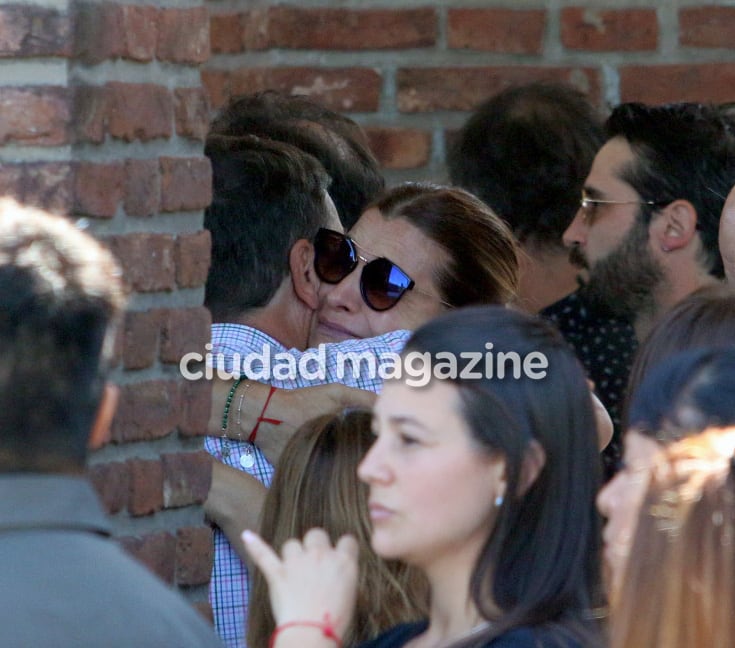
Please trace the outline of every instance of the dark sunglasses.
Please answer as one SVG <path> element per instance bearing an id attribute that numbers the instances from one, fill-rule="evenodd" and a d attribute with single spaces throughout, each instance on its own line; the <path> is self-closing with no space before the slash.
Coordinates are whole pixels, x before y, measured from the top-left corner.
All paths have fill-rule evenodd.
<path id="1" fill-rule="evenodd" d="M 337 231 L 321 228 L 318 232 L 314 241 L 315 251 L 315 272 L 322 281 L 331 284 L 339 283 L 356 268 L 360 260 L 366 262 L 360 277 L 360 289 L 362 297 L 367 306 L 376 311 L 385 311 L 395 306 L 407 291 L 414 289 L 415 283 L 400 267 L 386 258 L 382 257 L 369 261 L 359 254 L 356 244 L 351 238 Z"/>

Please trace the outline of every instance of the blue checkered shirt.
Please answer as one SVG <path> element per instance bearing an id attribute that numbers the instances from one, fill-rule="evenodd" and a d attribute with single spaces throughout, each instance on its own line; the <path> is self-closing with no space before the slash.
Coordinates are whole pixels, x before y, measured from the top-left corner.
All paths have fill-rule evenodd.
<path id="1" fill-rule="evenodd" d="M 214 528 L 214 562 L 210 585 L 210 600 L 213 610 L 216 630 L 221 639 L 231 648 L 244 648 L 247 623 L 247 606 L 249 595 L 249 582 L 247 569 L 221 530 Z M 378 392 L 383 384 L 377 372 L 362 371 L 355 375 L 351 365 L 346 365 L 346 372 L 340 371 L 339 354 L 399 354 L 411 333 L 402 329 L 374 338 L 322 345 L 319 365 L 323 374 L 316 376 L 315 365 L 306 365 L 308 372 L 300 372 L 285 379 L 270 377 L 264 381 L 278 388 L 291 389 L 335 382 L 340 382 L 348 386 Z M 227 323 L 212 325 L 212 353 L 215 359 L 219 353 L 224 358 L 223 369 L 238 376 L 242 368 L 254 371 L 254 378 L 258 377 L 257 372 L 264 374 L 267 367 L 253 355 L 247 363 L 248 354 L 270 354 L 272 373 L 277 376 L 274 365 L 279 363 L 280 354 L 289 354 L 296 364 L 307 354 L 317 350 L 300 351 L 287 348 L 273 338 L 258 330 L 247 326 Z M 253 475 L 267 487 L 271 484 L 274 469 L 257 446 L 241 441 L 224 441 L 219 437 L 206 437 L 204 447 L 209 453 L 227 465 Z M 251 452 L 255 463 L 249 468 L 242 468 L 239 457 Z"/>

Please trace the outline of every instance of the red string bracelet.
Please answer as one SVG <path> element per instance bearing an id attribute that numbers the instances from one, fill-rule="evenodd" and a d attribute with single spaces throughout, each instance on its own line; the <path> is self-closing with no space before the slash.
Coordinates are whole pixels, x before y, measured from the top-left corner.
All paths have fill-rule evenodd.
<path id="1" fill-rule="evenodd" d="M 270 386 L 270 390 L 266 399 L 260 415 L 257 420 L 256 424 L 248 438 L 248 443 L 254 443 L 261 422 L 269 423 L 275 425 L 279 425 L 284 421 L 271 418 L 265 418 L 264 416 L 267 408 L 273 395 L 277 390 L 275 386 Z"/>
<path id="2" fill-rule="evenodd" d="M 327 616 L 325 614 L 325 621 L 321 622 L 311 621 L 293 621 L 282 624 L 276 627 L 271 636 L 269 641 L 268 648 L 274 648 L 277 637 L 283 631 L 292 627 L 312 627 L 320 629 L 325 637 L 333 640 L 337 648 L 341 648 L 342 644 L 340 638 L 336 633 Z"/>

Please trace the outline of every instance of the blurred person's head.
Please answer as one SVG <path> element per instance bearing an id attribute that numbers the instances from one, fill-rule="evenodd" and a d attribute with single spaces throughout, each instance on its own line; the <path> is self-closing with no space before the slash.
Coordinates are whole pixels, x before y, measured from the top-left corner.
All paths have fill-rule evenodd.
<path id="1" fill-rule="evenodd" d="M 0 201 L 0 472 L 79 472 L 83 469 L 88 449 L 106 442 L 116 402 L 116 391 L 104 381 L 112 351 L 114 325 L 125 302 L 120 269 L 110 253 L 95 240 L 65 219 L 22 206 L 8 198 Z"/>
<path id="2" fill-rule="evenodd" d="M 367 504 L 368 486 L 357 479 L 357 467 L 373 441 L 370 411 L 345 410 L 338 413 L 323 415 L 304 424 L 286 445 L 277 465 L 272 484 L 265 499 L 260 530 L 261 536 L 279 551 L 286 540 L 293 537 L 301 538 L 311 527 L 325 528 L 333 543 L 344 534 L 352 534 L 359 542 L 359 577 L 356 612 L 349 632 L 343 639 L 344 645 L 356 645 L 399 623 L 422 618 L 426 612 L 426 585 L 423 575 L 395 561 L 385 561 L 378 557 L 370 546 L 371 527 Z M 254 646 L 265 646 L 275 627 L 267 595 L 267 585 L 261 572 L 254 573 L 249 617 L 248 644 Z"/>

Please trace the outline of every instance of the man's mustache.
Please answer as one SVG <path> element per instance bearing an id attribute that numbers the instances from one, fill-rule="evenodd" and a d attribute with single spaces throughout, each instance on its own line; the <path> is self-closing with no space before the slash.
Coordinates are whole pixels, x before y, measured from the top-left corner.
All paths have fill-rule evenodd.
<path id="1" fill-rule="evenodd" d="M 589 269 L 589 264 L 587 259 L 584 253 L 578 244 L 574 244 L 569 251 L 569 260 L 571 264 L 579 268 L 587 270 Z"/>

